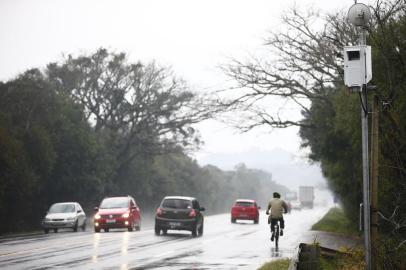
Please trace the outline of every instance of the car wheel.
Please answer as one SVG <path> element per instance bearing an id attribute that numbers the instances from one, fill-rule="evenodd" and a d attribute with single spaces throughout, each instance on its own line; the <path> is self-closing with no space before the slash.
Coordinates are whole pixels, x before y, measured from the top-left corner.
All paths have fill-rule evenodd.
<path id="1" fill-rule="evenodd" d="M 47 234 L 49 233 L 49 229 L 44 229 L 44 233 Z"/>
<path id="2" fill-rule="evenodd" d="M 128 231 L 131 232 L 132 232 L 134 227 L 134 223 L 132 222 L 128 228 Z"/>
<path id="3" fill-rule="evenodd" d="M 254 222 L 254 224 L 258 224 L 259 220 L 257 219 L 255 219 Z"/>
<path id="4" fill-rule="evenodd" d="M 197 225 L 193 226 L 191 232 L 193 237 L 196 237 L 197 235 L 197 226 L 195 226 Z"/>
<path id="5" fill-rule="evenodd" d="M 86 229 L 86 219 L 83 223 L 83 225 L 81 227 L 82 231 L 85 231 Z"/>
<path id="6" fill-rule="evenodd" d="M 99 228 L 95 228 L 94 230 L 97 234 L 98 232 L 99 234 L 100 230 Z"/>
<path id="7" fill-rule="evenodd" d="M 105 227 L 104 232 L 109 232 L 109 230 L 110 229 L 106 228 Z"/>
<path id="8" fill-rule="evenodd" d="M 167 229 L 162 229 L 163 235 L 166 235 L 167 233 Z"/>
<path id="9" fill-rule="evenodd" d="M 235 218 L 231 218 L 231 222 L 234 223 L 236 223 L 236 219 Z"/>
<path id="10" fill-rule="evenodd" d="M 77 232 L 78 226 L 78 222 L 77 220 L 73 228 L 74 233 L 75 232 Z"/>
<path id="11" fill-rule="evenodd" d="M 141 229 L 141 222 L 140 220 L 137 224 L 136 229 L 135 227 L 136 231 L 140 231 Z"/>
<path id="12" fill-rule="evenodd" d="M 198 235 L 201 236 L 203 235 L 203 230 L 204 228 L 203 223 L 202 223 L 198 230 Z"/>
<path id="13" fill-rule="evenodd" d="M 57 233 L 59 231 L 57 230 L 59 229 L 55 228 L 53 229 L 54 233 Z"/>
<path id="14" fill-rule="evenodd" d="M 159 226 L 155 225 L 155 235 L 158 235 L 159 237 L 161 229 Z"/>

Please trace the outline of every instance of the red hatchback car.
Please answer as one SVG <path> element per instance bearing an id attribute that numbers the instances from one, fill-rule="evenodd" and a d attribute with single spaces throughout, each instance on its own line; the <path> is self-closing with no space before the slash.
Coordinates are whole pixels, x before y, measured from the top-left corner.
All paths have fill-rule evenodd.
<path id="1" fill-rule="evenodd" d="M 126 196 L 124 197 L 111 197 L 103 199 L 99 207 L 94 207 L 97 212 L 94 217 L 94 228 L 95 232 L 99 232 L 102 228 L 106 233 L 112 228 L 126 228 L 130 231 L 136 230 L 140 230 L 141 225 L 141 221 L 140 210 L 135 201 L 131 196 Z"/>
<path id="2" fill-rule="evenodd" d="M 240 220 L 253 220 L 255 224 L 258 224 L 259 220 L 259 211 L 258 211 L 260 208 L 257 204 L 255 200 L 245 199 L 237 199 L 234 204 L 231 210 L 231 223 L 235 223 L 237 219 Z"/>

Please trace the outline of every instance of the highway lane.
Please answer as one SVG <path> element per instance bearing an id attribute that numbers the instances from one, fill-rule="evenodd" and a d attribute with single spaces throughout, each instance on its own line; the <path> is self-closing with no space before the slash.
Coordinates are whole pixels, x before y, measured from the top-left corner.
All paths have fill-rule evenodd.
<path id="1" fill-rule="evenodd" d="M 285 235 L 280 238 L 280 249 L 276 251 L 269 239 L 270 236 L 266 213 L 262 212 L 259 224 L 248 222 L 231 223 L 229 214 L 205 216 L 204 236 L 193 238 L 189 232 L 170 231 L 166 236 L 155 236 L 152 227 L 144 227 L 138 232 L 128 232 L 124 230 L 112 230 L 108 233 L 95 233 L 89 229 L 85 232 L 72 232 L 68 230 L 55 233 L 43 234 L 4 238 L 0 239 L 0 269 L 255 269 L 263 263 L 272 259 L 292 256 L 303 234 L 319 219 L 328 211 L 327 206 L 310 210 L 295 211 L 285 216 L 286 224 Z"/>

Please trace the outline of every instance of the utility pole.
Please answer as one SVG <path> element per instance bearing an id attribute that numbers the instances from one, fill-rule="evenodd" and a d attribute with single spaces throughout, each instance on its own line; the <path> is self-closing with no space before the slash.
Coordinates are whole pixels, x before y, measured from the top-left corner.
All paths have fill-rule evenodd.
<path id="1" fill-rule="evenodd" d="M 366 45 L 366 27 L 371 17 L 371 13 L 368 7 L 364 4 L 355 2 L 350 8 L 348 12 L 348 19 L 353 25 L 357 27 L 359 38 L 359 46 L 349 46 L 344 48 L 344 81 L 345 85 L 359 93 L 361 101 L 361 115 L 362 137 L 362 145 L 363 199 L 364 246 L 365 252 L 366 270 L 371 270 L 372 265 L 371 261 L 372 257 L 371 251 L 370 210 L 370 189 L 369 166 L 369 158 L 368 154 L 369 150 L 368 143 L 368 92 L 367 83 L 372 79 L 371 47 Z"/>
<path id="2" fill-rule="evenodd" d="M 368 115 L 367 88 L 365 84 L 361 93 L 361 98 L 362 106 L 361 104 L 362 136 L 362 146 L 363 180 L 363 198 L 364 230 L 364 234 L 366 266 L 366 270 L 371 270 L 371 255 L 370 222 L 370 190 L 369 167 L 369 160 L 368 151 L 369 153 L 368 144 Z"/>
<path id="3" fill-rule="evenodd" d="M 378 217 L 377 213 L 378 203 L 378 186 L 379 164 L 379 97 L 376 95 L 374 95 L 374 99 L 372 111 L 372 116 L 371 139 L 371 212 L 371 235 L 372 257 L 372 270 L 378 270 L 377 267 L 378 263 L 377 262 L 378 255 L 377 251 L 378 245 Z"/>

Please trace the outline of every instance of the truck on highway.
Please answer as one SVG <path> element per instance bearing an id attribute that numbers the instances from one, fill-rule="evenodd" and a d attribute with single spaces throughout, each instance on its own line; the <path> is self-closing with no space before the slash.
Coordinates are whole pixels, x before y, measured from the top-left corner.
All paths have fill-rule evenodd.
<path id="1" fill-rule="evenodd" d="M 285 197 L 286 201 L 293 201 L 297 200 L 297 192 L 289 192 L 285 194 Z"/>
<path id="2" fill-rule="evenodd" d="M 312 186 L 300 186 L 299 189 L 299 200 L 301 204 L 302 208 L 303 207 L 313 208 L 314 196 L 314 187 Z"/>

